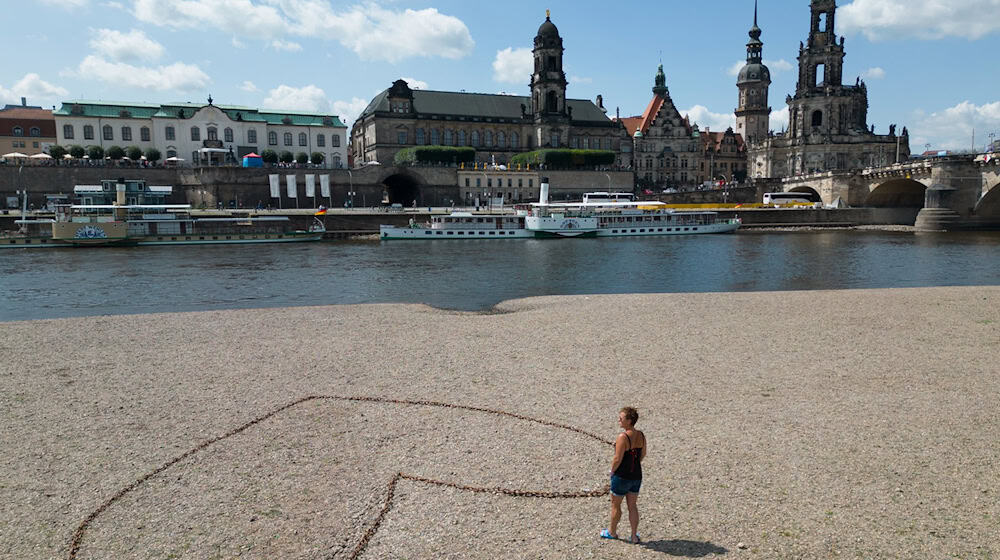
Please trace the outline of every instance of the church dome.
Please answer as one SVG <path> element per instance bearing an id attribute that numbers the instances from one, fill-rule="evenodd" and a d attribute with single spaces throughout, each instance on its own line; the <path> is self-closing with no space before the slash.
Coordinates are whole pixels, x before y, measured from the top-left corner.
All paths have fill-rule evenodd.
<path id="1" fill-rule="evenodd" d="M 758 82 L 762 81 L 767 82 L 771 82 L 770 71 L 766 65 L 759 63 L 748 63 L 739 71 L 737 84 L 752 82 Z"/>
<path id="2" fill-rule="evenodd" d="M 537 36 L 538 38 L 553 39 L 559 39 L 559 33 L 557 28 L 551 21 L 547 14 L 546 21 L 542 23 L 538 30 Z"/>

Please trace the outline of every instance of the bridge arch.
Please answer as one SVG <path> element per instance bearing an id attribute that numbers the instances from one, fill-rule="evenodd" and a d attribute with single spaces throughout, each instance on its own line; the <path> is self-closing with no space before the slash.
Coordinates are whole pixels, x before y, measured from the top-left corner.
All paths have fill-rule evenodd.
<path id="1" fill-rule="evenodd" d="M 790 188 L 788 192 L 793 192 L 809 194 L 812 200 L 819 201 L 823 200 L 820 193 L 811 187 L 807 186 L 795 186 L 797 187 Z"/>
<path id="2" fill-rule="evenodd" d="M 983 197 L 979 200 L 975 206 L 974 211 L 977 216 L 988 218 L 1000 218 L 1000 182 L 991 187 Z"/>
<path id="3" fill-rule="evenodd" d="M 923 208 L 927 186 L 916 180 L 904 178 L 894 178 L 878 185 L 870 192 L 864 204 L 867 207 L 892 207 Z"/>

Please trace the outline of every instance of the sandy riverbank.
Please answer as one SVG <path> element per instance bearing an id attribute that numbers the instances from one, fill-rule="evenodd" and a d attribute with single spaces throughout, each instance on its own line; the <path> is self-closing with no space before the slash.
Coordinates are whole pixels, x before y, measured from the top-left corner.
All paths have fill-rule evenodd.
<path id="1" fill-rule="evenodd" d="M 569 425 L 608 438 L 614 437 L 617 411 L 624 403 L 637 406 L 651 445 L 640 502 L 645 548 L 596 538 L 606 521 L 607 497 L 547 499 L 473 493 L 402 480 L 389 512 L 361 558 L 828 558 L 991 558 L 1000 555 L 1000 373 L 1000 287 L 815 292 L 551 297 L 504 302 L 497 314 L 454 313 L 413 305 L 368 305 L 107 317 L 0 323 L 0 445 L 0 558 L 66 558 L 75 529 L 99 506 L 144 475 L 203 443 L 285 404 L 310 395 L 369 396 L 438 401 L 493 408 Z M 301 403 L 185 458 L 133 488 L 95 517 L 82 538 L 78 558 L 347 558 L 383 505 L 387 482 L 398 471 L 469 485 L 566 492 L 603 488 L 611 448 L 582 434 L 507 417 L 450 408 L 316 399 Z"/>

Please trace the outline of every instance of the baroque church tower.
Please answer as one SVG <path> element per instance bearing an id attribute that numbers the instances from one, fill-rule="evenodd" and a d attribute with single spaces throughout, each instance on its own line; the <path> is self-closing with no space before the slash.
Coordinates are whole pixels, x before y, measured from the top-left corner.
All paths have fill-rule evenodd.
<path id="1" fill-rule="evenodd" d="M 537 147 L 565 145 L 568 140 L 568 125 L 572 114 L 567 110 L 566 97 L 567 80 L 563 68 L 563 42 L 556 27 L 551 21 L 548 9 L 546 19 L 539 28 L 535 38 L 533 50 L 534 68 L 531 81 L 531 94 L 532 114 L 536 125 Z"/>
<path id="2" fill-rule="evenodd" d="M 762 63 L 762 53 L 763 43 L 759 40 L 762 32 L 757 23 L 757 6 L 755 2 L 753 27 L 749 31 L 750 40 L 747 44 L 747 61 L 739 73 L 737 83 L 739 91 L 739 105 L 735 112 L 737 119 L 736 133 L 741 134 L 747 144 L 754 144 L 767 138 L 769 133 L 769 117 L 772 109 L 768 106 L 768 92 L 771 81 L 769 68 Z"/>

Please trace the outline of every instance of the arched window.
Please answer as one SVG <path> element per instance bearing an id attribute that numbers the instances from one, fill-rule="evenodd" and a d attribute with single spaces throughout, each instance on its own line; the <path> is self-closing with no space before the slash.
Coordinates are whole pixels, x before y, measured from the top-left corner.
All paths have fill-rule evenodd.
<path id="1" fill-rule="evenodd" d="M 431 129 L 430 140 L 430 145 L 440 145 L 440 131 L 437 129 Z"/>
<path id="2" fill-rule="evenodd" d="M 497 146 L 500 148 L 505 148 L 506 146 L 506 139 L 505 134 L 502 130 L 497 133 Z"/>
<path id="3" fill-rule="evenodd" d="M 317 135 L 316 142 L 317 147 L 325 147 L 325 135 L 321 133 Z"/>
<path id="4" fill-rule="evenodd" d="M 423 145 L 425 142 L 425 133 L 423 128 L 417 128 L 415 131 L 415 143 L 418 145 Z"/>
<path id="5" fill-rule="evenodd" d="M 104 125 L 102 128 L 103 140 L 113 140 L 113 128 L 109 125 Z"/>
<path id="6" fill-rule="evenodd" d="M 550 146 L 553 147 L 558 147 L 560 144 L 560 138 L 558 133 L 552 133 L 550 137 Z"/>
<path id="7" fill-rule="evenodd" d="M 256 144 L 257 142 L 257 137 L 256 130 L 254 129 L 249 129 L 247 132 L 247 140 L 249 144 Z"/>
<path id="8" fill-rule="evenodd" d="M 230 143 L 234 141 L 234 134 L 232 129 L 228 127 L 224 129 L 224 141 L 226 142 L 230 142 Z"/>
<path id="9" fill-rule="evenodd" d="M 283 141 L 285 146 L 292 146 L 293 144 L 293 137 L 292 133 L 288 132 L 287 132 L 283 134 Z"/>
<path id="10" fill-rule="evenodd" d="M 549 91 L 546 95 L 546 111 L 552 113 L 558 112 L 558 97 L 555 91 Z"/>
<path id="11" fill-rule="evenodd" d="M 454 138 L 453 135 L 453 131 L 450 129 L 446 129 L 444 132 L 444 145 L 448 146 L 453 145 Z"/>
<path id="12" fill-rule="evenodd" d="M 123 141 L 131 141 L 132 139 L 131 127 L 127 126 L 123 126 L 121 129 L 121 137 Z"/>
<path id="13" fill-rule="evenodd" d="M 493 146 L 493 132 L 490 130 L 486 130 L 484 134 L 484 146 L 488 148 Z"/>
<path id="14" fill-rule="evenodd" d="M 66 124 L 63 128 L 63 135 L 65 139 L 74 139 L 74 127 L 70 124 Z"/>
<path id="15" fill-rule="evenodd" d="M 218 140 L 217 129 L 218 128 L 212 127 L 208 127 L 207 130 L 207 139 L 213 141 Z"/>
<path id="16" fill-rule="evenodd" d="M 273 131 L 272 131 L 268 133 L 268 141 L 269 145 L 276 145 L 278 144 L 278 140 L 277 133 Z"/>
<path id="17" fill-rule="evenodd" d="M 298 138 L 299 146 L 307 146 L 308 142 L 307 134 L 305 133 L 299 133 Z"/>
<path id="18" fill-rule="evenodd" d="M 29 132 L 30 136 L 35 137 L 41 136 L 40 132 L 40 128 L 36 127 L 32 127 Z"/>
<path id="19" fill-rule="evenodd" d="M 171 126 L 167 126 L 166 128 L 165 126 L 165 139 L 169 141 L 174 141 L 175 139 L 175 128 Z"/>
<path id="20" fill-rule="evenodd" d="M 590 149 L 590 138 L 588 137 L 584 137 L 582 141 L 582 148 L 585 149 Z"/>
<path id="21" fill-rule="evenodd" d="M 200 129 L 196 126 L 192 126 L 190 132 L 192 141 L 200 141 Z"/>
<path id="22" fill-rule="evenodd" d="M 479 131 L 475 130 L 471 132 L 471 145 L 473 146 L 477 146 L 477 148 L 480 144 L 480 138 Z"/>
<path id="23" fill-rule="evenodd" d="M 24 135 L 23 130 L 24 129 L 18 126 L 14 126 L 16 127 L 13 127 L 12 132 L 13 136 L 19 137 L 23 137 Z"/>
<path id="24" fill-rule="evenodd" d="M 177 153 L 175 149 L 168 149 L 166 153 L 166 157 L 169 158 L 176 157 Z"/>
<path id="25" fill-rule="evenodd" d="M 518 149 L 519 147 L 519 135 L 517 132 L 513 132 L 512 134 L 511 132 L 510 143 L 510 147 L 514 149 Z"/>
<path id="26" fill-rule="evenodd" d="M 812 120 L 812 126 L 817 127 L 822 126 L 823 120 L 823 114 L 821 110 L 817 110 L 812 113 L 811 122 Z"/>
<path id="27" fill-rule="evenodd" d="M 147 142 L 151 141 L 151 133 L 149 127 L 141 127 L 140 132 L 140 141 Z"/>
<path id="28" fill-rule="evenodd" d="M 467 136 L 465 130 L 461 130 L 457 132 L 457 136 L 458 146 L 466 146 L 467 140 Z"/>
<path id="29" fill-rule="evenodd" d="M 84 139 L 90 140 L 94 139 L 94 129 L 92 125 L 84 125 Z"/>

